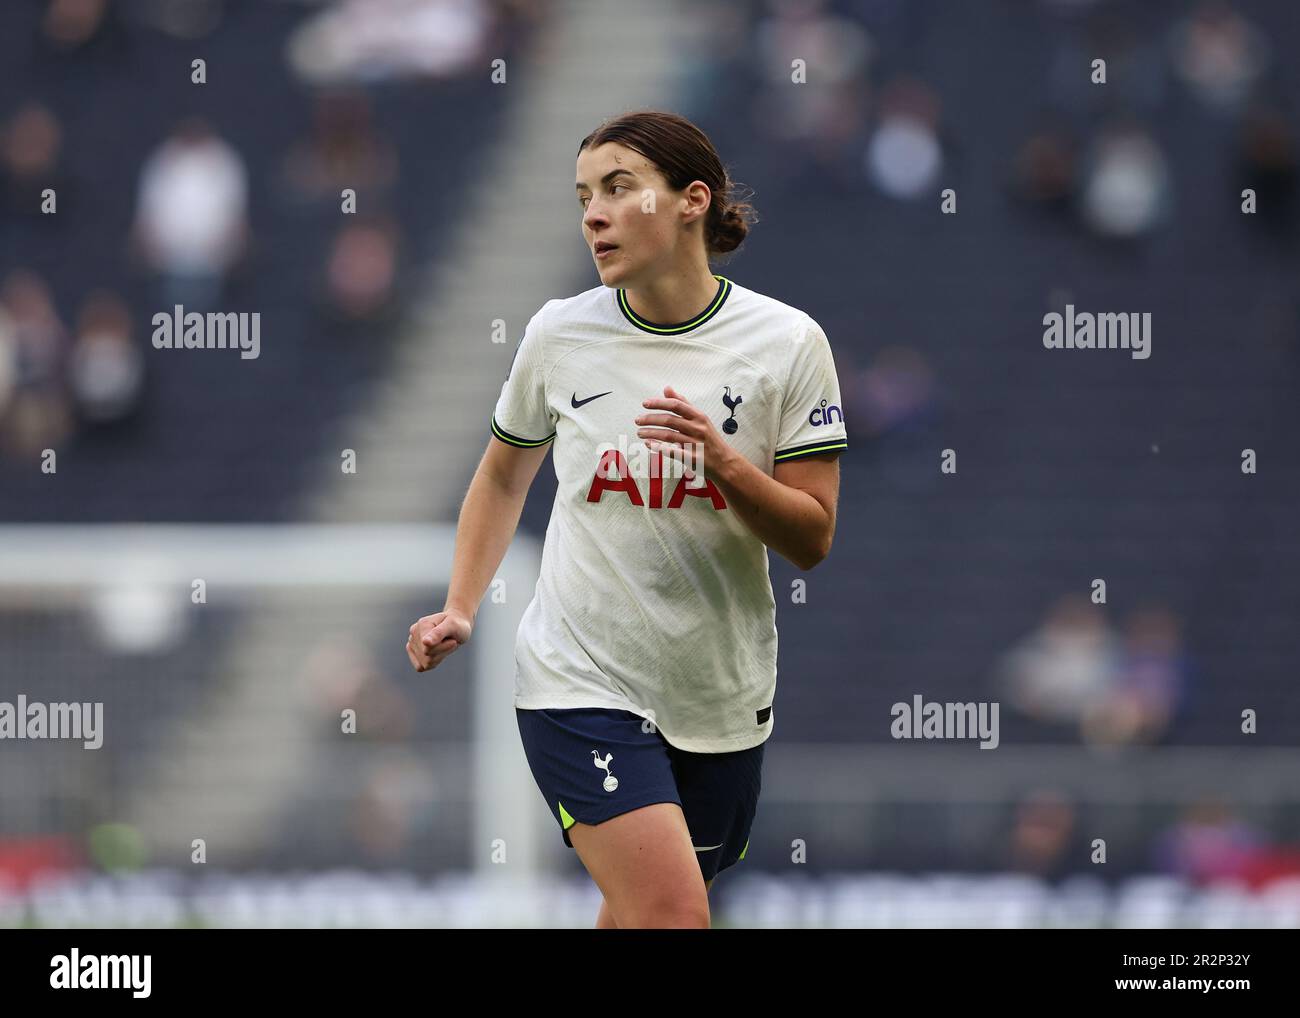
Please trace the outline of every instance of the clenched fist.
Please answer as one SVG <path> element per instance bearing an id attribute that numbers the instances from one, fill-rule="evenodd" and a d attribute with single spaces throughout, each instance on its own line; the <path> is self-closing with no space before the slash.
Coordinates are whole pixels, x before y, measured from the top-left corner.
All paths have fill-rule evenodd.
<path id="1" fill-rule="evenodd" d="M 442 660 L 469 640 L 473 626 L 473 621 L 453 609 L 423 617 L 411 626 L 406 647 L 409 659 L 418 673 L 436 667 Z"/>

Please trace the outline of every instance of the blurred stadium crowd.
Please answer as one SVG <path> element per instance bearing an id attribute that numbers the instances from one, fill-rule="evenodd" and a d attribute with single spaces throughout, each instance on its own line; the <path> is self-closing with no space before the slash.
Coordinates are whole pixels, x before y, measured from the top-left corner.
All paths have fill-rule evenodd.
<path id="1" fill-rule="evenodd" d="M 512 52 L 537 10 L 527 2 L 279 4 L 209 2 L 118 4 L 96 1 L 17 5 L 6 13 L 5 108 L 0 147 L 4 216 L 0 310 L 0 454 L 8 461 L 6 482 L 17 484 L 43 449 L 57 445 L 147 463 L 147 473 L 118 482 L 135 488 L 118 513 L 101 502 L 59 514 L 90 519 L 135 517 L 163 467 L 172 480 L 183 467 L 154 434 L 175 408 L 168 399 L 190 379 L 149 357 L 152 314 L 177 304 L 199 311 L 247 305 L 261 310 L 289 340 L 298 359 L 316 358 L 317 397 L 337 400 L 382 352 L 404 286 L 404 271 L 434 247 L 451 180 L 467 168 L 441 160 L 429 134 L 455 120 L 464 159 L 482 142 L 472 123 L 490 97 L 469 75 L 488 59 Z M 291 388 L 268 370 L 249 379 L 248 411 L 262 417 Z M 159 510 L 164 518 L 197 518 L 215 508 L 211 499 L 194 491 Z M 355 215 L 339 216 L 344 187 L 362 196 Z M 212 459 L 235 460 L 248 450 L 217 446 Z M 4 518 L 23 518 L 32 505 L 10 502 Z M 267 511 L 259 500 L 240 515 L 257 520 Z M 201 84 L 190 66 L 195 53 L 206 63 Z"/>

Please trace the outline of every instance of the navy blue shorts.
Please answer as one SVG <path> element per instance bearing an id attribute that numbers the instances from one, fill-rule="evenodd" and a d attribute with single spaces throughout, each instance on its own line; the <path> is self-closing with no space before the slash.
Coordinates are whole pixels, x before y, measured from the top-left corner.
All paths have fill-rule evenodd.
<path id="1" fill-rule="evenodd" d="M 764 743 L 746 750 L 720 753 L 692 753 L 671 746 L 652 724 L 630 711 L 601 708 L 516 709 L 523 745 L 532 773 L 553 815 L 561 826 L 565 845 L 573 847 L 567 830 L 576 822 L 595 825 L 621 814 L 653 803 L 672 802 L 681 806 L 705 881 L 745 857 L 760 790 Z"/>

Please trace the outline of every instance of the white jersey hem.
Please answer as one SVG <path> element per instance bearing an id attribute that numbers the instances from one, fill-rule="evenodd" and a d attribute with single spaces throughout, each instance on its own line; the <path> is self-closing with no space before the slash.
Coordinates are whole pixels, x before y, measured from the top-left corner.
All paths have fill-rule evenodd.
<path id="1" fill-rule="evenodd" d="M 751 736 L 741 735 L 728 739 L 677 739 L 659 725 L 659 730 L 667 742 L 675 748 L 686 752 L 701 753 L 737 752 L 752 748 L 766 741 L 771 733 L 774 723 L 770 720 Z M 628 703 L 612 701 L 594 702 L 594 697 L 581 696 L 577 697 L 516 697 L 514 704 L 516 708 L 526 710 L 591 708 L 621 710 L 646 718 L 645 712 L 633 709 Z"/>

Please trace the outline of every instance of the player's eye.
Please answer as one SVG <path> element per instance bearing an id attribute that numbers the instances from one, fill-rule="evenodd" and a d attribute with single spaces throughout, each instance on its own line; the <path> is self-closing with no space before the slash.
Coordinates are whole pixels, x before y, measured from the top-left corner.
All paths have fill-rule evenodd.
<path id="1" fill-rule="evenodd" d="M 612 194 L 620 189 L 627 190 L 631 190 L 627 185 L 619 184 L 613 184 L 610 188 L 610 193 Z M 585 196 L 578 199 L 581 207 L 585 209 L 590 200 L 590 196 Z"/>

